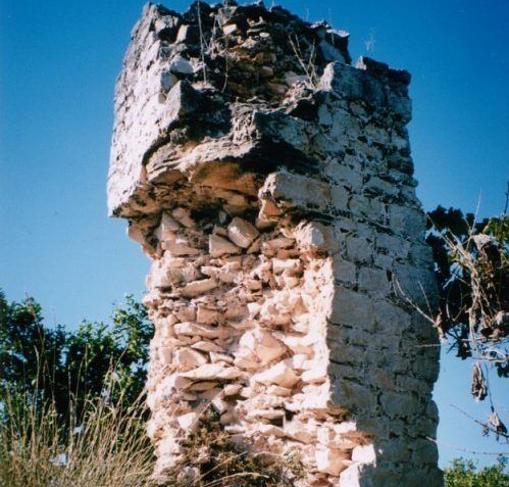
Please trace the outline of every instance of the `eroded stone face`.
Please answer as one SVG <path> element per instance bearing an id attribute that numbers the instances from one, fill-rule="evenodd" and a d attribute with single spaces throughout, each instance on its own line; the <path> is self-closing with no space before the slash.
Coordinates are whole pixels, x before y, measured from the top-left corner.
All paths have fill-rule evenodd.
<path id="1" fill-rule="evenodd" d="M 283 454 L 297 450 L 307 471 L 301 486 L 417 486 L 424 477 L 430 487 L 442 485 L 434 442 L 438 415 L 430 394 L 439 368 L 435 332 L 409 303 L 433 302 L 435 290 L 429 250 L 424 243 L 424 216 L 416 197 L 406 125 L 410 119 L 409 74 L 365 58 L 351 67 L 346 36 L 323 24 L 310 26 L 277 7 L 268 12 L 262 5 L 217 7 L 196 4 L 184 15 L 148 5 L 135 29 L 117 86 L 115 122 L 108 189 L 110 213 L 129 219 L 128 233 L 152 260 L 144 301 L 156 330 L 152 345 L 147 399 L 153 415 L 147 428 L 159 455 L 155 475 L 160 480 L 182 461 L 182 440 L 196 427 L 205 408 L 216 409 L 223 427 L 255 450 Z M 303 73 L 299 58 L 315 51 L 313 73 Z"/>

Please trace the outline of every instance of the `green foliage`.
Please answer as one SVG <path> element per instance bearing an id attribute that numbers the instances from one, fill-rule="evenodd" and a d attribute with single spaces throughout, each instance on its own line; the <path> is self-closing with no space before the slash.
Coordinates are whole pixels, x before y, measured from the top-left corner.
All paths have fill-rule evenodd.
<path id="1" fill-rule="evenodd" d="M 495 465 L 490 466 L 479 469 L 473 461 L 461 458 L 453 460 L 452 465 L 444 469 L 445 487 L 509 487 L 509 481 L 508 458 L 500 456 Z"/>
<path id="2" fill-rule="evenodd" d="M 70 331 L 59 325 L 53 328 L 45 325 L 40 306 L 33 298 L 28 298 L 19 303 L 7 301 L 4 295 L 0 292 L 0 401 L 7 392 L 10 396 L 31 397 L 42 404 L 51 400 L 60 416 L 67 417 L 72 403 L 79 415 L 86 399 L 105 395 L 112 401 L 119 400 L 119 390 L 126 402 L 133 401 L 142 391 L 145 383 L 149 341 L 153 332 L 153 326 L 148 319 L 145 308 L 130 296 L 126 297 L 125 302 L 114 310 L 111 325 L 83 321 L 75 331 Z M 108 386 L 112 381 L 121 386 L 113 388 Z"/>

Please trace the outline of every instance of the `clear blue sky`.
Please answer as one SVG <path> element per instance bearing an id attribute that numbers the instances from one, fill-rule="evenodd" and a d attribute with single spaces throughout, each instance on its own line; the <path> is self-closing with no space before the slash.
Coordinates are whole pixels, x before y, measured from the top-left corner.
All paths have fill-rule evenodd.
<path id="1" fill-rule="evenodd" d="M 0 0 L 0 283 L 9 298 L 19 300 L 27 293 L 35 296 L 44 307 L 49 323 L 65 323 L 72 327 L 83 318 L 107 320 L 113 303 L 129 292 L 141 296 L 148 264 L 139 249 L 125 237 L 125 222 L 107 219 L 105 190 L 112 119 L 113 87 L 132 27 L 141 12 L 142 0 L 91 0 L 87 2 L 18 0 Z M 411 92 L 414 103 L 414 118 L 410 128 L 419 194 L 427 210 L 441 204 L 474 211 L 481 197 L 480 215 L 498 214 L 503 206 L 505 183 L 509 176 L 509 2 L 505 0 L 429 0 L 422 2 L 403 0 L 324 0 L 312 3 L 307 0 L 283 0 L 282 5 L 310 20 L 324 19 L 350 32 L 352 58 L 365 54 L 412 72 Z M 444 361 L 436 395 L 443 421 L 439 433 L 441 463 L 461 454 L 456 448 L 489 451 L 509 451 L 509 445 L 498 447 L 492 440 L 480 439 L 477 427 L 448 405 L 454 403 L 481 417 L 486 413 L 486 406 L 474 406 L 468 396 L 468 372 L 463 364 L 449 358 Z M 506 401 L 502 411 L 509 419 L 509 387 L 499 382 L 496 400 Z M 182 11 L 189 3 L 180 0 L 165 3 L 168 7 Z"/>

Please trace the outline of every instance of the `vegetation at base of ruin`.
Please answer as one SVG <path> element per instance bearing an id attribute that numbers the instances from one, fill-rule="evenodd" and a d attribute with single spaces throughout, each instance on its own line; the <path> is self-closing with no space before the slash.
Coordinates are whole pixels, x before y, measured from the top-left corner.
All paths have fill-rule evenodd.
<path id="1" fill-rule="evenodd" d="M 0 292 L 0 487 L 62 487 L 75 486 L 142 487 L 155 485 L 151 477 L 154 465 L 153 448 L 146 434 L 145 427 L 148 415 L 143 396 L 148 358 L 148 345 L 153 331 L 143 306 L 131 297 L 113 311 L 111 327 L 102 323 L 83 322 L 76 331 L 68 331 L 62 326 L 50 327 L 45 324 L 40 305 L 32 298 L 27 298 L 20 303 L 10 302 Z M 218 420 L 208 408 L 202 416 L 198 429 L 187 441 L 187 474 L 195 468 L 199 475 L 193 480 L 177 471 L 165 485 L 169 487 L 226 487 L 230 486 L 261 487 L 288 487 L 300 474 L 300 465 L 297 458 L 286 458 L 271 462 L 234 443 L 231 436 L 220 429 Z"/>
<path id="2" fill-rule="evenodd" d="M 208 408 L 200 417 L 200 422 L 195 431 L 182 443 L 185 457 L 183 461 L 184 468 L 180 468 L 169 475 L 176 480 L 168 482 L 167 487 L 186 487 L 190 486 L 201 487 L 292 487 L 298 479 L 302 478 L 304 474 L 302 465 L 297 455 L 282 456 L 275 458 L 273 454 L 254 454 L 249 451 L 249 447 L 235 442 L 235 435 L 224 431 L 220 426 L 219 415 Z"/>
<path id="3" fill-rule="evenodd" d="M 0 424 L 0 487 L 86 487 L 97 486 L 120 487 L 141 487 L 150 485 L 149 481 L 153 466 L 153 449 L 145 433 L 145 410 L 140 399 L 128 404 L 120 396 L 115 404 L 105 396 L 89 397 L 80 406 L 79 413 L 75 408 L 75 403 L 70 402 L 66 421 L 61 416 L 54 401 L 41 401 L 36 388 L 32 393 L 11 395 L 10 391 L 4 389 L 0 404 L 2 408 L 2 420 Z"/>
<path id="4" fill-rule="evenodd" d="M 444 475 L 445 487 L 509 487 L 509 468 L 508 470 L 509 460 L 507 457 L 500 456 L 497 460 L 496 464 L 479 469 L 473 461 L 461 458 L 454 460 L 451 465 L 444 469 Z"/>

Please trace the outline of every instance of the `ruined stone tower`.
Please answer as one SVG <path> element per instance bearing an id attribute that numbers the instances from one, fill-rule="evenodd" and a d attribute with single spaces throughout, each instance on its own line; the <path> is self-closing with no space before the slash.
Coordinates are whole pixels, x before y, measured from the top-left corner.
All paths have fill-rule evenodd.
<path id="1" fill-rule="evenodd" d="M 416 195 L 407 129 L 412 107 L 408 96 L 409 74 L 364 57 L 353 66 L 347 49 L 348 35 L 323 23 L 308 24 L 278 6 L 267 10 L 261 3 L 243 7 L 227 1 L 223 7 L 195 2 L 184 15 L 149 4 L 136 24 L 116 88 L 115 117 L 108 188 L 110 215 L 128 219 L 128 235 L 139 243 L 152 262 L 144 301 L 155 325 L 148 384 L 148 402 L 153 414 L 147 429 L 155 443 L 158 459 L 155 475 L 160 479 L 181 461 L 182 439 L 196 426 L 205 407 L 217 410 L 221 426 L 254 449 L 283 454 L 298 450 L 308 475 L 298 486 L 441 486 L 435 438 L 438 411 L 430 395 L 438 370 L 438 350 L 433 326 L 416 311 L 416 306 L 433 306 L 434 290 L 431 252 L 424 242 L 425 218 Z"/>

